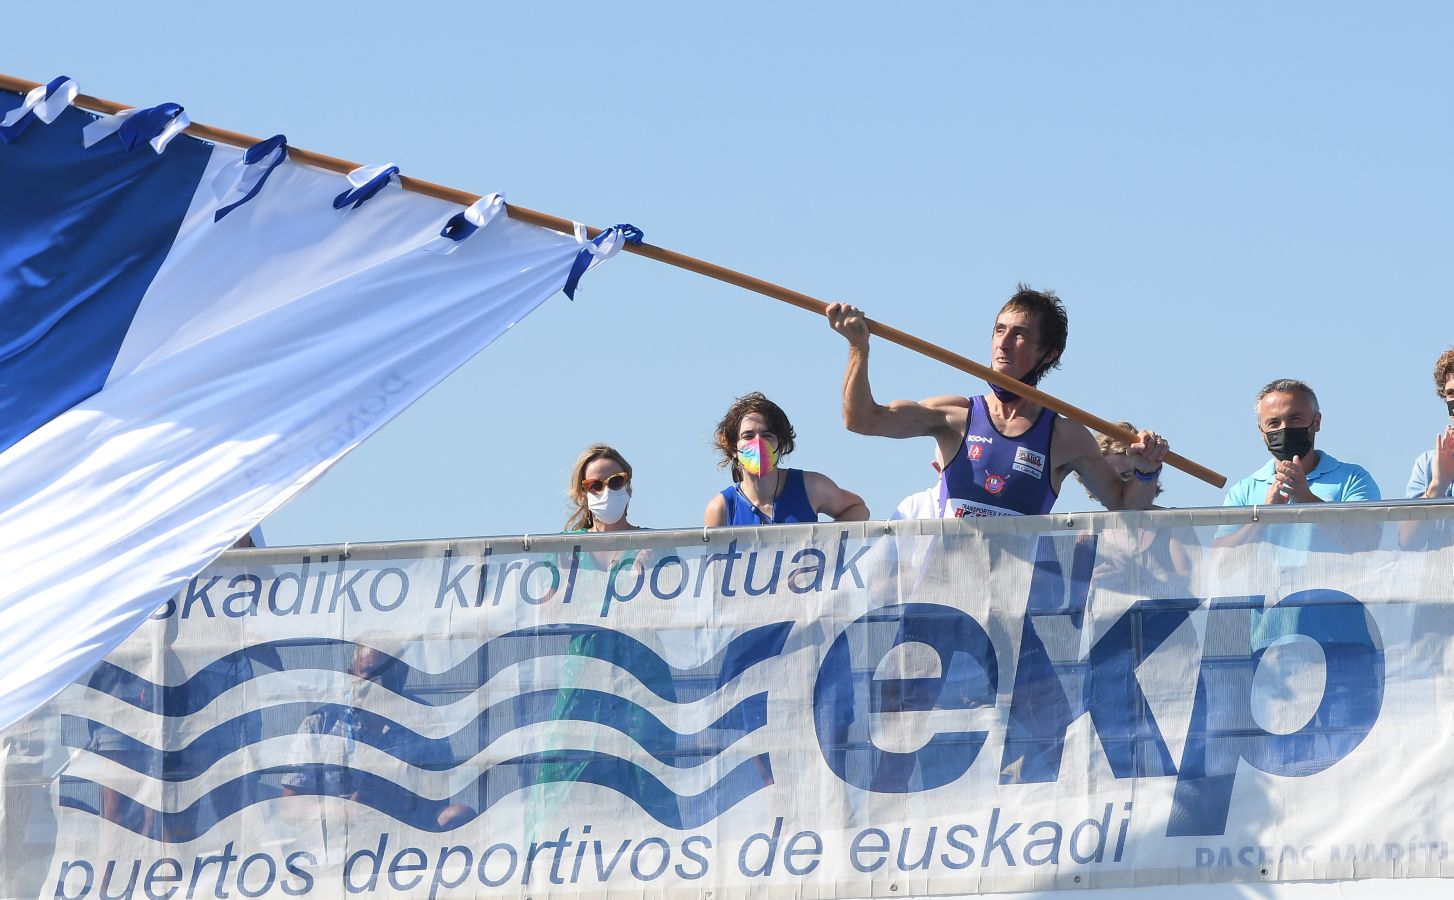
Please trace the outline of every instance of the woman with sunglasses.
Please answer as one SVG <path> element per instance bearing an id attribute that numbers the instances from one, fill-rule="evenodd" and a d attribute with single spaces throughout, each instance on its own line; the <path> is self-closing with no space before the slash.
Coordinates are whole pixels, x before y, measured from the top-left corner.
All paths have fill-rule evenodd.
<path id="1" fill-rule="evenodd" d="M 608 445 L 599 444 L 588 447 L 581 453 L 573 467 L 567 493 L 575 508 L 565 524 L 565 533 L 596 532 L 611 532 L 639 529 L 627 521 L 627 510 L 631 496 L 631 466 L 618 451 Z"/>
<path id="2" fill-rule="evenodd" d="M 574 508 L 562 531 L 567 534 L 617 532 L 643 529 L 627 521 L 627 510 L 631 497 L 632 467 L 616 449 L 604 443 L 585 448 L 572 467 L 566 494 Z M 591 679 L 592 669 L 581 666 L 581 659 L 610 655 L 599 647 L 603 639 L 600 631 L 577 633 L 571 637 L 552 713 L 549 733 L 556 742 L 571 740 L 565 729 L 567 722 L 607 720 L 617 715 L 601 708 L 605 702 Z M 559 572 L 579 566 L 582 578 L 614 579 L 620 571 L 624 582 L 644 578 L 649 552 L 632 549 L 582 552 L 583 539 L 571 554 L 560 554 L 554 559 Z M 529 808 L 530 824 L 550 816 L 555 808 L 563 806 L 592 763 L 567 753 L 563 758 L 540 765 L 535 772 L 535 784 L 540 794 Z M 628 713 L 627 724 L 642 730 L 650 728 L 649 712 Z M 639 769 L 627 778 L 643 782 L 652 776 Z M 641 783 L 636 789 L 647 792 L 651 786 Z M 554 587 L 546 593 L 546 600 L 554 596 Z"/>
<path id="3" fill-rule="evenodd" d="M 838 521 L 866 521 L 870 512 L 861 497 L 836 485 L 832 479 L 820 473 L 779 467 L 779 461 L 795 448 L 795 433 L 783 410 L 758 391 L 736 399 L 718 424 L 715 442 L 722 456 L 719 466 L 730 467 L 734 484 L 713 497 L 706 507 L 704 521 L 707 526 L 777 524 L 818 521 L 819 513 Z"/>

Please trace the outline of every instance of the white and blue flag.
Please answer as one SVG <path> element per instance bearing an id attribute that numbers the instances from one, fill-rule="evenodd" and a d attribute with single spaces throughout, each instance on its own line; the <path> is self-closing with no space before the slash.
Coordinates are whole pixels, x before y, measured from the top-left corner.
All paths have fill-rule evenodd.
<path id="1" fill-rule="evenodd" d="M 449 228 L 460 208 L 401 190 L 393 167 L 350 180 L 287 161 L 281 137 L 244 151 L 179 135 L 182 109 L 174 103 L 100 119 L 68 105 L 74 84 L 57 79 L 48 99 L 0 92 L 0 267 L 0 665 L 0 727 L 15 721 L 89 669 L 195 573 L 354 446 L 564 285 L 581 246 L 575 237 L 497 217 L 469 216 L 472 228 Z M 437 252 L 441 235 L 459 243 L 452 253 Z"/>

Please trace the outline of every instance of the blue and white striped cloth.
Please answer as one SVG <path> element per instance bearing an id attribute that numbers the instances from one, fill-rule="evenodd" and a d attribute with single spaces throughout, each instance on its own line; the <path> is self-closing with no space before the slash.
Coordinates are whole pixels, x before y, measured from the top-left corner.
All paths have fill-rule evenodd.
<path id="1" fill-rule="evenodd" d="M 95 117 L 71 107 L 0 144 L 0 630 L 0 728 L 18 719 L 85 672 L 192 575 L 371 433 L 563 286 L 580 248 L 576 238 L 498 217 L 449 253 L 423 252 L 460 208 L 401 190 L 380 191 L 341 215 L 333 201 L 351 186 L 343 178 L 262 153 L 257 164 L 272 166 L 260 191 L 241 150 L 173 134 L 161 149 L 154 138 L 177 130 L 175 103 L 131 115 L 122 140 L 103 138 L 84 148 L 82 131 Z M 21 95 L 0 91 L 0 118 L 23 104 Z"/>

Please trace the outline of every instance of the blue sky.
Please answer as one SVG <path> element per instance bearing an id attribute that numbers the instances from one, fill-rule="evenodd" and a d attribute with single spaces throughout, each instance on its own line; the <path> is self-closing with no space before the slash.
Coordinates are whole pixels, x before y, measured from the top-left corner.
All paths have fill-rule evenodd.
<path id="1" fill-rule="evenodd" d="M 1060 292 L 1071 314 L 1069 351 L 1044 388 L 1103 416 L 1161 430 L 1184 453 L 1236 479 L 1264 461 L 1250 406 L 1257 387 L 1275 377 L 1303 377 L 1319 391 L 1326 420 L 1318 447 L 1370 468 L 1387 496 L 1401 496 L 1411 462 L 1446 421 L 1429 379 L 1434 357 L 1454 343 L 1451 146 L 1454 142 L 1454 9 L 1445 4 L 741 4 L 442 4 L 257 7 L 163 4 L 92 5 L 74 30 L 40 18 L 0 35 L 4 71 L 37 81 L 69 73 L 85 92 L 132 104 L 181 101 L 193 119 L 368 163 L 394 161 L 407 173 L 598 225 L 633 222 L 654 242 L 829 299 L 852 301 L 877 318 L 984 361 L 994 313 L 1019 281 Z M 734 395 L 761 389 L 787 409 L 800 436 L 791 464 L 824 472 L 864 495 L 876 516 L 931 480 L 932 440 L 896 442 L 846 434 L 838 416 L 845 346 L 820 319 L 767 299 L 625 254 L 589 275 L 575 304 L 558 295 L 267 522 L 270 543 L 317 543 L 556 531 L 565 518 L 564 479 L 579 448 L 599 439 L 618 445 L 638 470 L 632 521 L 655 527 L 693 526 L 726 476 L 715 467 L 711 429 Z M 870 366 L 879 399 L 983 391 L 968 377 L 880 342 Z M 1166 478 L 1166 504 L 1217 505 L 1222 493 L 1179 473 Z M 1093 508 L 1073 483 L 1056 509 Z"/>

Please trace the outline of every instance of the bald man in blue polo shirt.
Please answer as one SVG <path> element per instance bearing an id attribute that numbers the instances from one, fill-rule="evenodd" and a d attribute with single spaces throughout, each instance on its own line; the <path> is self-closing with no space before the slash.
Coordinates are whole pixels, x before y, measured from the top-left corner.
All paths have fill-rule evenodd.
<path id="1" fill-rule="evenodd" d="M 1356 464 L 1341 462 L 1325 451 L 1315 450 L 1315 439 L 1321 425 L 1321 416 L 1316 395 L 1306 383 L 1292 379 L 1280 379 L 1265 386 L 1258 394 L 1256 406 L 1259 426 L 1264 442 L 1273 458 L 1263 467 L 1232 485 L 1224 499 L 1224 506 L 1270 505 L 1300 503 L 1369 501 L 1382 499 L 1379 488 L 1367 470 Z"/>

